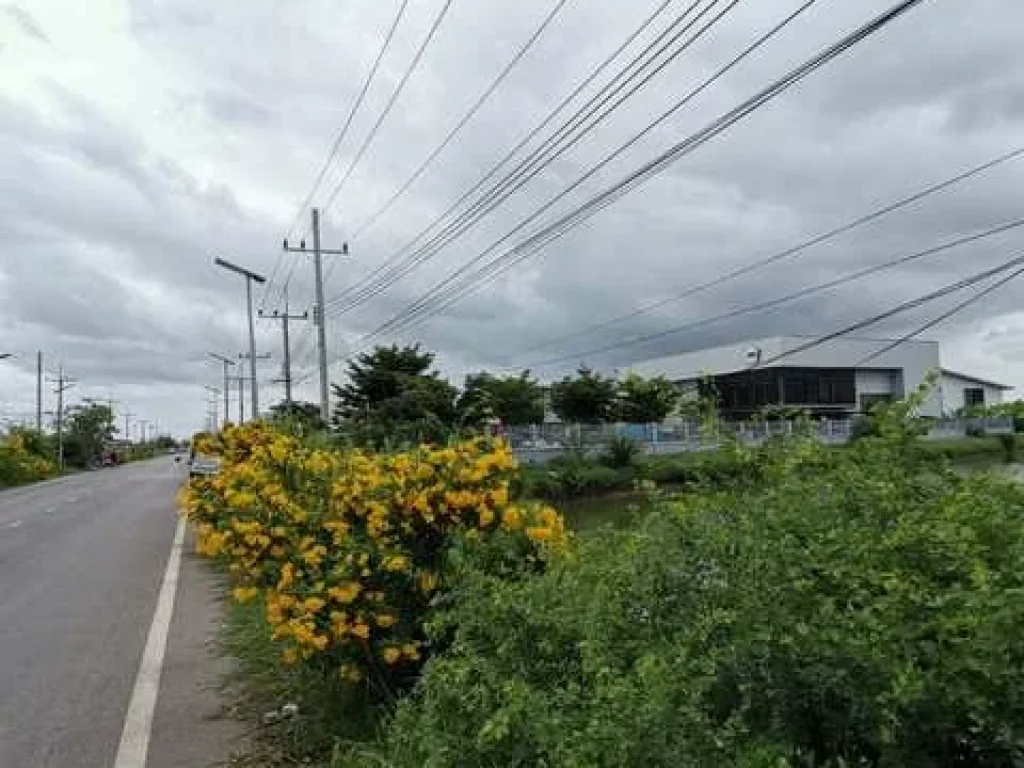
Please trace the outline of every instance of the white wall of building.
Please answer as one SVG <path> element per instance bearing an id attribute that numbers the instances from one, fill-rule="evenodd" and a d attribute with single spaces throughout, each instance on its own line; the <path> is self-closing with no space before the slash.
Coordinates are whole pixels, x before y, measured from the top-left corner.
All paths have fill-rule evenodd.
<path id="1" fill-rule="evenodd" d="M 1003 388 L 992 383 L 981 381 L 944 370 L 941 377 L 939 387 L 943 413 L 951 416 L 965 406 L 965 390 L 979 388 L 984 391 L 984 405 L 993 405 L 1003 402 L 1004 392 Z"/>
<path id="2" fill-rule="evenodd" d="M 858 368 L 858 363 L 870 356 L 878 354 L 865 364 L 865 392 L 883 394 L 892 391 L 892 383 L 887 378 L 883 389 L 881 376 L 871 375 L 881 369 L 902 371 L 902 390 L 894 393 L 899 398 L 913 391 L 922 383 L 929 372 L 940 368 L 939 344 L 931 341 L 907 341 L 883 353 L 877 354 L 892 342 L 884 339 L 854 338 L 835 339 L 803 350 L 815 337 L 788 336 L 741 342 L 736 344 L 648 361 L 633 366 L 632 370 L 646 376 L 663 375 L 672 380 L 696 379 L 704 375 L 719 375 L 751 369 L 752 364 L 749 354 L 751 350 L 760 350 L 760 362 L 769 367 Z M 921 409 L 921 415 L 935 417 L 942 416 L 943 404 L 941 393 L 936 389 Z M 858 395 L 863 391 L 858 380 Z"/>
<path id="3" fill-rule="evenodd" d="M 869 395 L 888 396 L 895 400 L 902 399 L 906 394 L 901 370 L 857 369 L 855 373 L 855 384 L 858 408 L 861 408 L 863 403 L 862 396 Z"/>

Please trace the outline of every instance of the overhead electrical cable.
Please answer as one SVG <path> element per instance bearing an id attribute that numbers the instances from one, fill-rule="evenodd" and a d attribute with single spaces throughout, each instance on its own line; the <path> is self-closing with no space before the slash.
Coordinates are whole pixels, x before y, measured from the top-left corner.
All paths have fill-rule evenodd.
<path id="1" fill-rule="evenodd" d="M 417 182 L 436 159 L 451 143 L 507 78 L 535 44 L 570 0 L 557 0 L 540 24 L 516 52 L 512 58 L 439 144 L 412 174 L 387 201 L 354 230 L 352 240 L 356 239 L 370 228 L 393 207 L 396 202 Z"/>
<path id="2" fill-rule="evenodd" d="M 515 178 L 525 168 L 533 164 L 574 129 L 579 127 L 581 115 L 595 104 L 602 104 L 614 86 L 625 78 L 632 80 L 642 71 L 635 68 L 650 64 L 652 50 L 672 32 L 702 0 L 693 3 L 666 29 L 609 82 L 515 168 L 495 183 L 464 211 L 434 234 L 425 242 L 421 242 L 471 198 L 544 129 L 649 27 L 672 1 L 666 0 L 610 55 L 526 136 L 455 202 L 371 273 L 327 304 L 343 312 L 380 293 L 461 234 L 504 199 L 500 194 L 507 189 L 509 180 Z M 574 144 L 582 135 L 574 138 Z"/>
<path id="3" fill-rule="evenodd" d="M 925 0 L 905 0 L 827 48 L 736 108 L 642 166 L 617 183 L 499 256 L 482 266 L 458 283 L 460 277 L 513 233 L 519 231 L 573 188 L 566 190 L 486 250 L 435 285 L 422 297 L 372 332 L 369 337 L 406 328 L 444 309 L 540 250 L 663 171 L 677 161 L 783 93 L 815 71 L 904 15 Z M 784 24 L 796 17 L 791 15 Z"/>
<path id="4" fill-rule="evenodd" d="M 902 303 L 891 309 L 845 327 L 835 332 L 817 338 L 804 344 L 799 345 L 780 354 L 762 361 L 756 367 L 765 367 L 843 336 L 862 330 L 906 311 L 917 308 L 937 299 L 942 298 L 1012 269 L 1024 267 L 1024 256 L 1018 256 L 992 269 L 981 272 L 909 301 Z M 1020 273 L 1013 273 L 1014 278 Z"/>
<path id="5" fill-rule="evenodd" d="M 535 361 L 525 367 L 532 369 L 548 367 L 583 357 L 601 354 L 651 342 L 727 320 L 767 310 L 838 287 L 893 268 L 906 265 L 937 254 L 946 252 L 1024 227 L 1024 217 L 1009 222 L 899 257 L 826 281 L 805 287 L 780 297 L 741 307 L 712 316 L 698 319 L 666 329 L 603 345 L 580 352 L 563 355 L 540 361 Z"/>
<path id="6" fill-rule="evenodd" d="M 1020 267 L 1013 272 L 988 286 L 972 296 L 936 317 L 886 345 L 882 348 L 863 358 L 853 366 L 859 368 L 928 331 L 935 327 L 1006 285 L 1024 273 L 1024 267 Z"/>
<path id="7" fill-rule="evenodd" d="M 683 157 L 717 136 L 780 95 L 815 71 L 890 24 L 925 0 L 905 0 L 838 41 L 732 110 L 648 162 L 612 186 L 589 199 L 583 204 L 477 269 L 459 283 L 459 279 L 474 265 L 572 190 L 572 186 L 554 198 L 505 236 L 431 288 L 426 294 L 369 334 L 367 338 L 408 327 L 442 310 L 527 258 L 666 169 Z M 605 165 L 625 148 L 621 148 L 603 161 Z M 777 32 L 782 27 L 778 26 L 755 45 Z M 662 122 L 678 105 L 657 120 Z M 736 65 L 730 62 L 720 73 Z M 573 184 L 577 187 L 587 176 Z M 791 15 L 783 24 L 796 17 Z M 807 3 L 796 14 L 807 8 Z M 750 47 L 741 57 L 749 54 Z"/>
<path id="8" fill-rule="evenodd" d="M 666 306 L 678 302 L 774 264 L 784 261 L 866 225 L 874 222 L 1001 165 L 1024 155 L 1024 148 L 1018 148 L 974 167 L 953 177 L 934 184 L 821 234 L 815 236 L 767 257 L 751 262 L 712 279 L 689 287 L 680 293 L 647 304 L 640 308 L 567 334 L 547 340 L 521 353 L 527 354 L 549 348 L 569 340 L 611 327 L 647 314 Z"/>
<path id="9" fill-rule="evenodd" d="M 285 239 L 290 238 L 315 196 L 349 131 L 356 115 L 364 101 L 380 67 L 382 61 L 393 40 L 396 31 L 409 5 L 409 0 L 401 0 L 399 8 L 387 31 L 369 72 L 339 132 L 333 141 L 325 158 L 303 202 L 299 207 L 294 219 L 288 228 Z M 283 259 L 283 252 L 278 255 L 274 269 L 264 291 L 261 306 L 265 303 Z"/>
<path id="10" fill-rule="evenodd" d="M 436 16 L 428 32 L 378 118 L 363 142 L 350 162 L 346 170 L 323 205 L 324 211 L 329 210 L 331 206 L 350 179 L 355 169 L 369 148 L 384 122 L 392 110 L 410 79 L 420 64 L 424 55 L 446 16 L 454 0 L 446 0 Z"/>

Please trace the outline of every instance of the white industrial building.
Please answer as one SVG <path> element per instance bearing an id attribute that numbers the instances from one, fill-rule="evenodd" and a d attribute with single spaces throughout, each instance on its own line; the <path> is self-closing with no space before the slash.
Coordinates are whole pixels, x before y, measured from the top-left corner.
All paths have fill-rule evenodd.
<path id="1" fill-rule="evenodd" d="M 903 341 L 891 348 L 893 340 L 843 337 L 818 344 L 810 337 L 779 336 L 650 360 L 630 367 L 643 376 L 664 376 L 688 391 L 697 391 L 713 382 L 722 412 L 741 419 L 770 406 L 790 406 L 837 418 L 867 411 L 876 402 L 899 399 L 918 388 L 930 371 L 941 371 L 940 383 L 920 411 L 922 416 L 938 417 L 954 415 L 966 406 L 998 404 L 1012 387 L 941 368 L 939 343 L 930 341 Z"/>

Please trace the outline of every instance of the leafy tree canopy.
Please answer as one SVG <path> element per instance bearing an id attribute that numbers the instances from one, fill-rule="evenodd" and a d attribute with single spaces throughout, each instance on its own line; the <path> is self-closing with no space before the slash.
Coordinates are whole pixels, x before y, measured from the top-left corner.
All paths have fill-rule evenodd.
<path id="1" fill-rule="evenodd" d="M 644 424 L 664 421 L 675 409 L 680 400 L 680 393 L 677 387 L 663 376 L 646 378 L 632 372 L 619 385 L 619 419 L 625 422 Z"/>
<path id="2" fill-rule="evenodd" d="M 506 425 L 515 426 L 542 423 L 544 415 L 543 392 L 538 382 L 530 377 L 529 370 L 518 375 L 503 377 L 497 377 L 484 371 L 467 377 L 464 391 L 459 399 L 458 406 L 461 421 L 466 424 L 480 424 L 489 419 L 497 419 Z"/>
<path id="3" fill-rule="evenodd" d="M 617 393 L 617 386 L 614 379 L 604 377 L 584 366 L 579 369 L 576 377 L 566 377 L 551 386 L 552 407 L 556 415 L 565 422 L 576 423 L 596 423 L 608 421 L 614 418 Z"/>
<path id="4" fill-rule="evenodd" d="M 418 344 L 413 346 L 376 347 L 372 352 L 362 354 L 348 363 L 347 375 L 349 382 L 343 386 L 334 385 L 334 391 L 339 401 L 335 413 L 335 420 L 358 419 L 387 401 L 400 397 L 411 386 L 410 381 L 422 378 L 437 378 L 437 372 L 429 372 L 435 358 L 432 353 L 423 352 Z"/>
<path id="5" fill-rule="evenodd" d="M 366 438 L 372 442 L 387 440 L 439 440 L 455 422 L 456 389 L 431 369 L 435 356 L 415 346 L 380 347 L 359 356 L 348 364 L 348 384 L 333 387 L 339 402 L 334 411 L 334 423 L 373 430 Z"/>
<path id="6" fill-rule="evenodd" d="M 104 446 L 112 440 L 116 431 L 112 409 L 108 405 L 92 404 L 85 406 L 76 406 L 69 411 L 64 441 L 66 462 L 74 466 L 84 467 L 101 457 Z"/>

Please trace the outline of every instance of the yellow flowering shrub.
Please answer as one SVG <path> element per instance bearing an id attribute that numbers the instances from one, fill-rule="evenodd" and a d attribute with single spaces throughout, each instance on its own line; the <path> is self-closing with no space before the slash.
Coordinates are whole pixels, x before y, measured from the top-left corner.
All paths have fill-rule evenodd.
<path id="1" fill-rule="evenodd" d="M 198 552 L 225 562 L 231 575 L 236 601 L 263 598 L 274 639 L 281 643 L 285 661 L 322 663 L 348 681 L 398 679 L 417 671 L 423 655 L 423 622 L 434 594 L 443 587 L 445 552 L 454 540 L 502 535 L 514 537 L 530 560 L 564 552 L 570 540 L 560 515 L 551 508 L 514 505 L 508 487 L 517 463 L 506 443 L 477 439 L 442 448 L 424 446 L 406 453 L 388 454 L 314 449 L 263 424 L 227 428 L 222 434 L 205 438 L 197 450 L 222 457 L 220 474 L 192 480 L 182 496 L 182 508 L 196 527 Z"/>
<path id="2" fill-rule="evenodd" d="M 33 451 L 24 434 L 16 432 L 4 437 L 0 437 L 0 488 L 34 482 L 57 475 L 57 467 L 55 463 Z"/>

